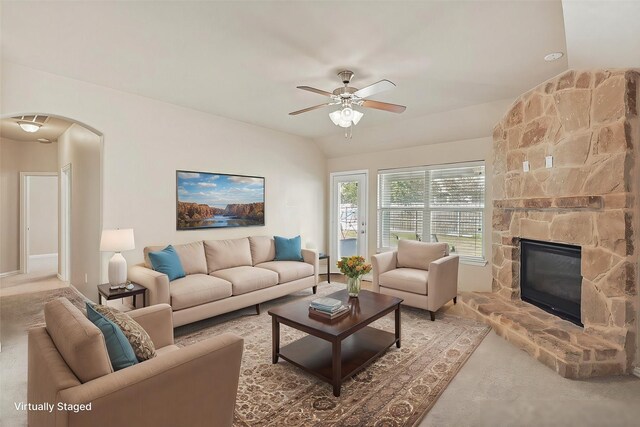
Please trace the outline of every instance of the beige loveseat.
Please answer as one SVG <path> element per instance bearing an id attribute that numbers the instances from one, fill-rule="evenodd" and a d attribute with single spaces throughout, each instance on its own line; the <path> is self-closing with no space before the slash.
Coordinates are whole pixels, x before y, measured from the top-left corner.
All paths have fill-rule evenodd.
<path id="1" fill-rule="evenodd" d="M 373 276 L 372 283 L 373 291 L 398 297 L 404 300 L 403 304 L 430 311 L 431 321 L 435 320 L 435 312 L 447 302 L 452 300 L 456 303 L 457 291 L 459 259 L 458 255 L 450 255 L 448 243 L 433 243 L 399 240 L 397 251 L 381 253 L 372 257 Z"/>
<path id="2" fill-rule="evenodd" d="M 171 309 L 166 303 L 132 311 L 127 313 L 146 330 L 154 344 L 158 356 L 113 373 L 103 334 L 81 311 L 63 297 L 46 304 L 44 309 L 46 326 L 28 330 L 28 402 L 33 405 L 51 404 L 53 411 L 28 410 L 28 425 L 32 427 L 51 426 L 103 427 L 124 426 L 152 427 L 172 426 L 232 426 L 243 348 L 243 339 L 232 334 L 222 334 L 183 348 L 174 345 Z"/>
<path id="3" fill-rule="evenodd" d="M 259 313 L 259 304 L 306 288 L 312 288 L 315 294 L 318 281 L 318 254 L 314 251 L 302 249 L 303 261 L 275 261 L 275 247 L 274 238 L 267 236 L 253 236 L 247 238 L 200 241 L 174 246 L 187 276 L 169 282 L 167 275 L 151 270 L 148 256 L 148 252 L 162 249 L 166 246 L 151 246 L 144 249 L 146 263 L 133 266 L 129 269 L 128 279 L 147 287 L 147 300 L 150 305 L 164 303 L 171 305 L 173 312 L 173 322 L 175 327 L 254 305 Z"/>

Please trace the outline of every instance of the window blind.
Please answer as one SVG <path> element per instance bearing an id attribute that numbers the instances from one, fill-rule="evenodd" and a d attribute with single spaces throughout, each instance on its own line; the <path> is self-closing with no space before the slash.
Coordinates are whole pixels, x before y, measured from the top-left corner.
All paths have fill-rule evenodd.
<path id="1" fill-rule="evenodd" d="M 485 193 L 485 169 L 483 161 L 475 163 L 425 167 L 405 169 L 383 170 L 378 172 L 378 249 L 396 248 L 398 240 L 403 239 L 449 243 L 451 251 L 471 260 L 484 260 L 484 250 L 483 246 L 484 232 L 483 226 Z"/>

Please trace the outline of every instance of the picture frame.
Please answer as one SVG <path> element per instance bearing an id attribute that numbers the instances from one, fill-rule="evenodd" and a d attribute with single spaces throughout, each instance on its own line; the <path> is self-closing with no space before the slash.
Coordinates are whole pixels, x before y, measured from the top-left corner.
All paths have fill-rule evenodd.
<path id="1" fill-rule="evenodd" d="M 176 170 L 176 229 L 180 231 L 187 230 L 265 226 L 265 178 L 258 176 L 206 172 L 182 170 Z"/>

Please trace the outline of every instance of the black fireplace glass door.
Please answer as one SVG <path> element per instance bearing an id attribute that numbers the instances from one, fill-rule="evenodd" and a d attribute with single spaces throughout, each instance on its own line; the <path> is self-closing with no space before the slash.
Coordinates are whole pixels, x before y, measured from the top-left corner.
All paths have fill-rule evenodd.
<path id="1" fill-rule="evenodd" d="M 581 249 L 577 246 L 567 245 L 548 242 L 541 242 L 522 239 L 521 244 L 521 295 L 522 299 L 558 316 L 582 326 L 580 309 L 582 280 L 581 271 Z"/>

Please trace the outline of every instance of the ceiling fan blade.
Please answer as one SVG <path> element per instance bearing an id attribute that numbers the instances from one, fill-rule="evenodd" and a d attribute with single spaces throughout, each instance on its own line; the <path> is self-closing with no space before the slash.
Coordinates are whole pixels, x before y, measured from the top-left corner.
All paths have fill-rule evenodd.
<path id="1" fill-rule="evenodd" d="M 358 90 L 353 94 L 360 98 L 365 98 L 381 92 L 387 90 L 394 88 L 397 85 L 388 80 L 385 79 L 368 86 Z"/>
<path id="2" fill-rule="evenodd" d="M 369 108 L 371 108 L 397 113 L 401 113 L 406 110 L 406 106 L 376 101 L 370 100 L 363 100 L 362 106 Z"/>
<path id="3" fill-rule="evenodd" d="M 332 93 L 315 88 L 307 86 L 297 86 L 298 89 L 300 89 L 308 91 L 322 95 L 330 97 L 334 96 L 333 95 Z"/>
<path id="4" fill-rule="evenodd" d="M 289 113 L 289 115 L 297 115 L 306 112 L 321 108 L 327 106 L 332 105 L 332 103 L 324 103 L 326 104 L 322 104 L 310 107 Z"/>

